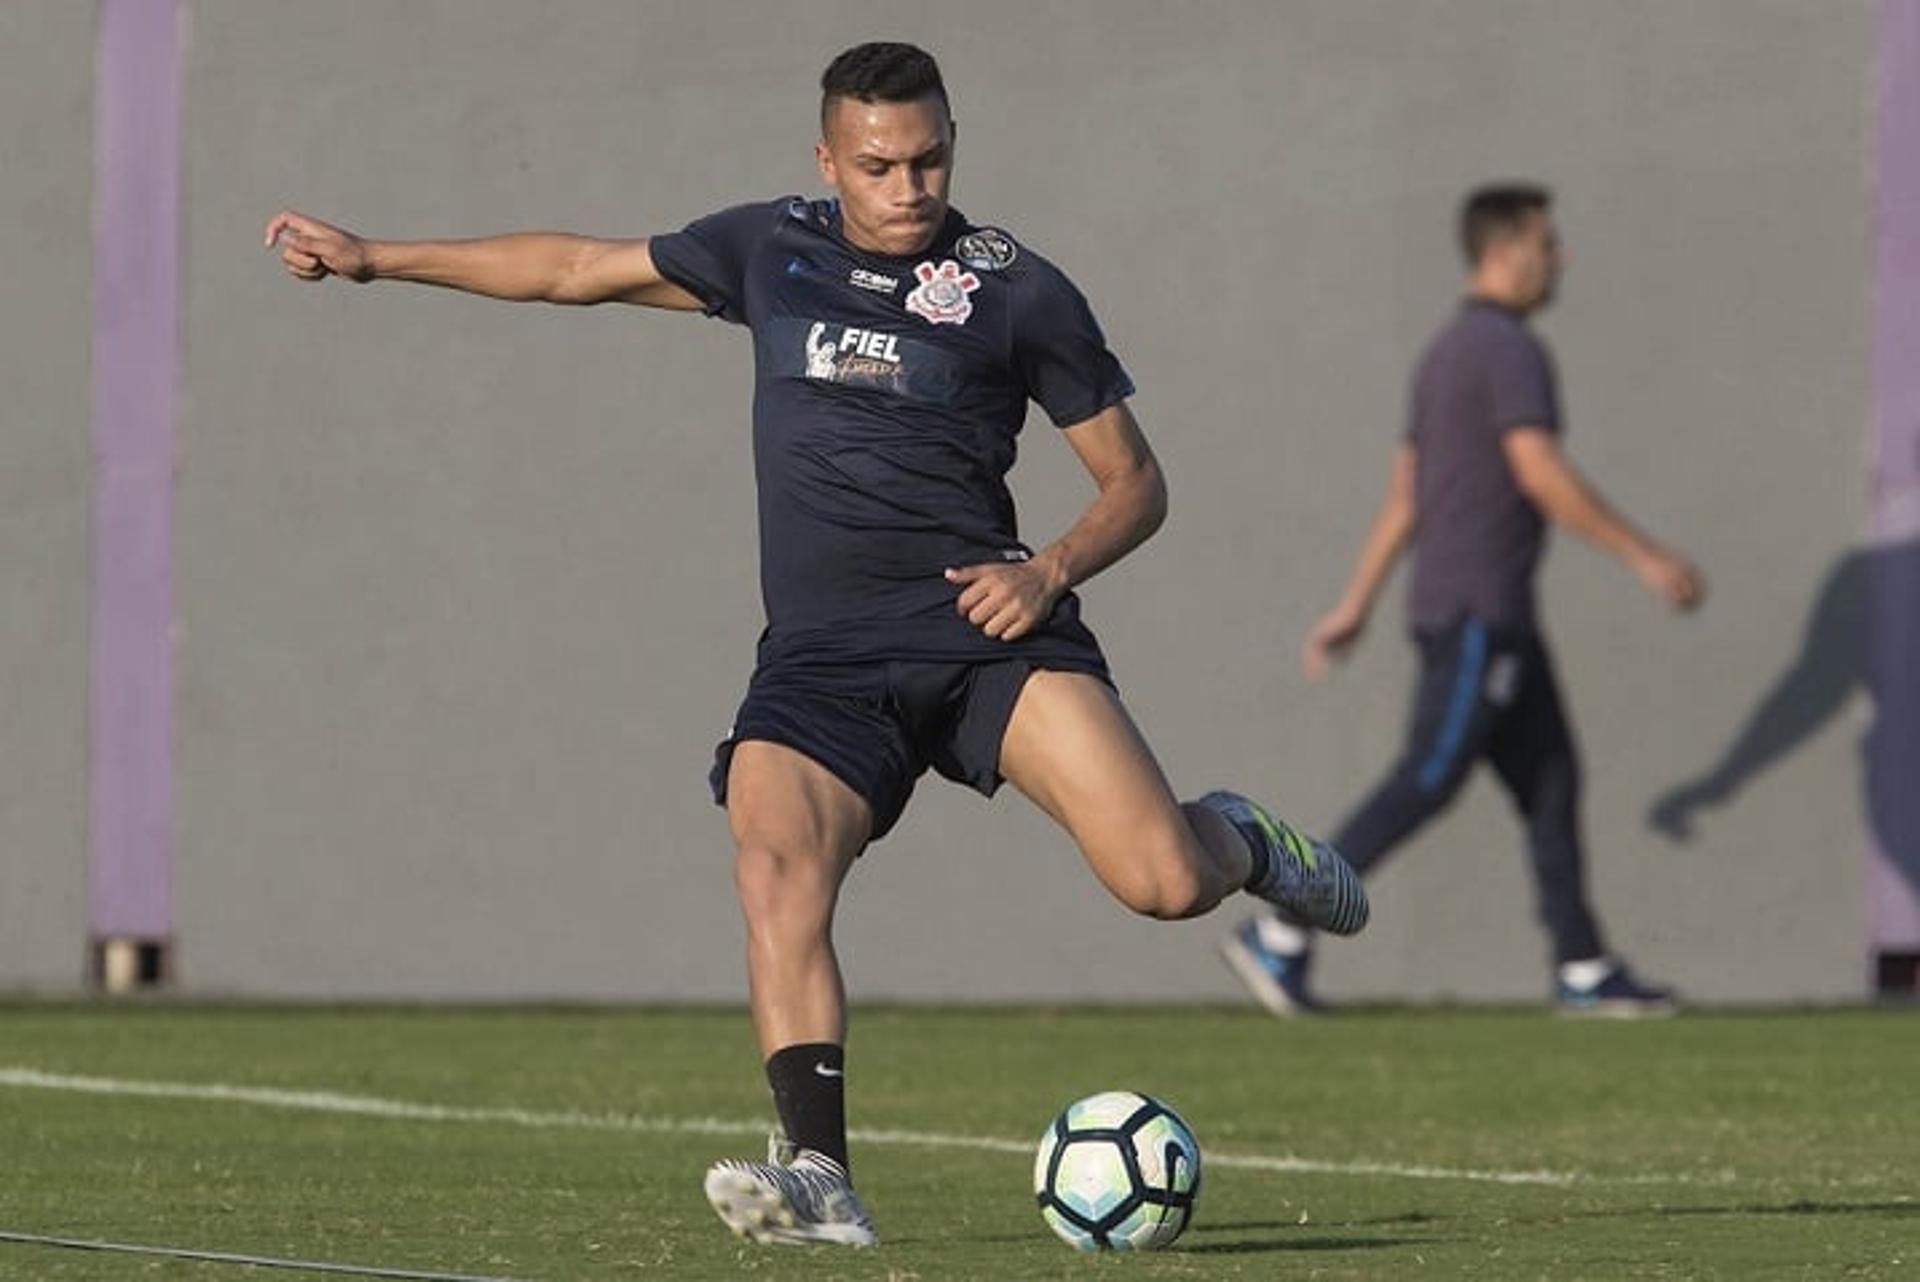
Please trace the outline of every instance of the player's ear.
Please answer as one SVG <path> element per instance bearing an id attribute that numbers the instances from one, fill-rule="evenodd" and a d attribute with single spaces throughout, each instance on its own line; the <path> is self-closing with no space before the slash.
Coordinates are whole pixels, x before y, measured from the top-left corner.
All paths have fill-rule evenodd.
<path id="1" fill-rule="evenodd" d="M 831 188 L 838 190 L 837 170 L 833 162 L 832 156 L 824 140 L 816 142 L 814 150 L 817 164 L 822 180 Z"/>

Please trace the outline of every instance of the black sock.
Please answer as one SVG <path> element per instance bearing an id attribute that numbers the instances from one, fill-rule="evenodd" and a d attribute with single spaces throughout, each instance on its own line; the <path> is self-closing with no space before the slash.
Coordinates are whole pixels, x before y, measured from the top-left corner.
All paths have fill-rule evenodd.
<path id="1" fill-rule="evenodd" d="M 844 1170 L 849 1169 L 844 1100 L 844 1048 L 833 1043 L 806 1043 L 783 1047 L 766 1061 L 765 1069 L 785 1136 L 794 1146 L 829 1158 Z"/>
<path id="2" fill-rule="evenodd" d="M 1250 854 L 1250 872 L 1244 884 L 1246 889 L 1257 894 L 1263 890 L 1272 870 L 1272 857 L 1264 836 L 1251 825 L 1232 823 L 1233 827 L 1246 843 Z"/>

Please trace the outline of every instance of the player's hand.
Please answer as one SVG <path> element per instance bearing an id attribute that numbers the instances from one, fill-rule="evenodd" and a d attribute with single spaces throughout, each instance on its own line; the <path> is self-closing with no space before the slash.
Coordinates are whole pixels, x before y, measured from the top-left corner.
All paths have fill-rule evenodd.
<path id="1" fill-rule="evenodd" d="M 1312 628 L 1302 647 L 1302 669 L 1310 679 L 1319 680 L 1327 674 L 1335 662 L 1342 660 L 1363 635 L 1367 624 L 1367 613 L 1343 604 L 1324 616 Z"/>
<path id="2" fill-rule="evenodd" d="M 374 278 L 368 243 L 351 233 L 288 209 L 275 215 L 266 226 L 265 243 L 268 248 L 279 247 L 283 264 L 291 274 L 303 280 L 318 281 L 329 275 L 337 275 L 360 283 Z"/>
<path id="3" fill-rule="evenodd" d="M 962 588 L 956 600 L 957 611 L 989 637 L 1011 642 L 1024 635 L 1048 617 L 1065 588 L 1043 565 L 1032 561 L 986 563 L 944 570 L 945 580 Z"/>
<path id="4" fill-rule="evenodd" d="M 1662 549 L 1656 549 L 1635 563 L 1635 572 L 1649 589 L 1679 611 L 1690 612 L 1704 601 L 1706 590 L 1705 580 L 1698 568 L 1685 558 Z"/>

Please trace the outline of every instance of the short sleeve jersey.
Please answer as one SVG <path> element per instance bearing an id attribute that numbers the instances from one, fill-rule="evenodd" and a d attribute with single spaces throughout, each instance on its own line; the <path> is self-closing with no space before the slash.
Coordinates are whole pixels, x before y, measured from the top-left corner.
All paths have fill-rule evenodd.
<path id="1" fill-rule="evenodd" d="M 1060 270 L 1000 229 L 972 225 L 954 209 L 924 253 L 898 258 L 857 249 L 843 237 L 838 202 L 793 197 L 725 209 L 649 243 L 657 270 L 701 300 L 709 314 L 748 328 L 754 343 L 753 438 L 758 500 L 762 592 L 771 642 L 842 656 L 955 660 L 1013 656 L 1007 643 L 988 638 L 958 614 L 945 568 L 1026 558 L 1006 480 L 1030 399 L 1061 428 L 1086 420 L 1134 391 L 1081 294 Z M 1072 594 L 1066 594 L 1049 622 L 1015 645 L 1031 657 L 1053 645 L 1089 643 Z"/>
<path id="2" fill-rule="evenodd" d="M 1416 508 L 1409 613 L 1414 628 L 1440 628 L 1472 616 L 1493 626 L 1527 628 L 1535 626 L 1534 576 L 1547 533 L 1543 516 L 1519 488 L 1504 453 L 1504 437 L 1515 428 L 1536 427 L 1558 434 L 1562 423 L 1550 353 L 1518 314 L 1489 301 L 1471 298 L 1429 344 L 1414 377 L 1408 437 L 1416 450 Z"/>

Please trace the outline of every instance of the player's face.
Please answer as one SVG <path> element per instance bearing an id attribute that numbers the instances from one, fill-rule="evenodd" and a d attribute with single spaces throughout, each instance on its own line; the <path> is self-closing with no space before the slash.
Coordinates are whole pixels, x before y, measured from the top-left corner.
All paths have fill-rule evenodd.
<path id="1" fill-rule="evenodd" d="M 823 180 L 840 195 L 844 233 L 855 246 L 891 255 L 911 255 L 928 248 L 946 216 L 952 170 L 953 127 L 944 105 L 936 94 L 908 103 L 864 102 L 846 97 L 833 101 L 816 154 Z"/>

